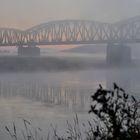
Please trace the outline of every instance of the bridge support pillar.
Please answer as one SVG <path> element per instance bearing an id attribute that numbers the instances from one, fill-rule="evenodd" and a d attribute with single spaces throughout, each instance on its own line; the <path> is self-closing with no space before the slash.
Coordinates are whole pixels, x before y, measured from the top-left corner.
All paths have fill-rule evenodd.
<path id="1" fill-rule="evenodd" d="M 39 48 L 35 46 L 25 46 L 27 47 L 22 46 L 18 46 L 18 56 L 40 56 L 40 48 Z"/>
<path id="2" fill-rule="evenodd" d="M 131 63 L 131 48 L 128 46 L 126 46 L 122 44 L 118 44 L 116 45 L 112 44 L 108 44 L 107 49 L 107 53 L 106 58 L 107 64 L 112 65 L 125 65 L 125 64 L 127 65 Z"/>

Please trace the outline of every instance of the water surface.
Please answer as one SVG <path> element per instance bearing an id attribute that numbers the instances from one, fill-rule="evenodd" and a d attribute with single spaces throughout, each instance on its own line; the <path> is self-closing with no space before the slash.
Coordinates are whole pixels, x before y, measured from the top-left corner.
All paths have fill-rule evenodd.
<path id="1" fill-rule="evenodd" d="M 35 126 L 41 127 L 44 131 L 48 131 L 50 124 L 57 124 L 60 128 L 64 128 L 66 124 L 66 120 L 72 120 L 74 115 L 78 114 L 80 120 L 83 121 L 92 117 L 88 113 L 90 106 L 91 101 L 90 97 L 97 89 L 99 84 L 101 84 L 106 88 L 111 88 L 113 82 L 115 82 L 122 87 L 132 94 L 139 98 L 140 94 L 139 95 L 140 87 L 140 73 L 139 75 L 140 69 L 138 68 L 107 68 L 105 69 L 96 69 L 76 71 L 51 72 L 17 73 L 1 73 L 0 76 L 0 125 L 2 132 L 0 132 L 1 137 L 5 137 L 4 129 L 5 125 L 11 125 L 12 122 L 16 122 L 17 126 L 22 129 L 22 120 L 25 119 L 30 121 Z"/>

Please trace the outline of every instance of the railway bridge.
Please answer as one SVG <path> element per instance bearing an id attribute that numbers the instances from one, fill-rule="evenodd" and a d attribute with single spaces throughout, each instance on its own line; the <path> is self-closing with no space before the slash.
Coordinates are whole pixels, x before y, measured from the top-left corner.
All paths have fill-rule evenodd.
<path id="1" fill-rule="evenodd" d="M 131 57 L 131 48 L 124 44 L 136 43 L 140 43 L 140 16 L 136 17 L 130 18 L 125 20 L 114 23 L 106 23 L 94 21 L 86 20 L 67 20 L 53 21 L 38 25 L 33 27 L 26 30 L 22 30 L 9 28 L 0 28 L 0 46 L 17 46 L 19 51 L 19 55 L 26 55 L 24 54 L 32 55 L 31 53 L 39 55 L 40 51 L 36 46 L 39 45 L 54 45 L 85 44 L 107 44 L 107 61 L 110 63 L 120 59 L 119 61 L 130 61 Z M 26 47 L 23 46 L 28 46 Z"/>

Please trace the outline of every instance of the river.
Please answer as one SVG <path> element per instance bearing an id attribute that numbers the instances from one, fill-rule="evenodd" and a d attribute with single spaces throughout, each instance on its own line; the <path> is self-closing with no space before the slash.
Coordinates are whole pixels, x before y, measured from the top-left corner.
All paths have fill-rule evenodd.
<path id="1" fill-rule="evenodd" d="M 65 71 L 53 72 L 47 72 L 17 73 L 0 73 L 0 130 L 0 137 L 4 140 L 9 136 L 5 129 L 5 126 L 9 126 L 12 130 L 12 124 L 14 121 L 20 132 L 23 128 L 23 119 L 30 121 L 33 126 L 42 128 L 44 136 L 49 130 L 51 124 L 56 125 L 60 128 L 65 129 L 67 119 L 68 120 L 72 121 L 76 113 L 81 121 L 85 121 L 92 118 L 92 116 L 88 114 L 90 107 L 91 101 L 90 97 L 96 90 L 101 83 L 104 88 L 111 88 L 114 82 L 115 82 L 127 91 L 139 98 L 140 84 L 140 67 L 134 68 L 130 67 L 124 68 L 105 68 L 104 69 L 94 68 L 86 70 Z"/>

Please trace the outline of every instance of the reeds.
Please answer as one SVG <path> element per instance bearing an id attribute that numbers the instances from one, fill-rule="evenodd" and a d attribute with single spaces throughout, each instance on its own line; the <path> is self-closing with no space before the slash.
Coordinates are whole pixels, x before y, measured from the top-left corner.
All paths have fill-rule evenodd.
<path id="1" fill-rule="evenodd" d="M 8 133 L 12 140 L 22 140 L 20 139 L 27 140 L 45 140 L 42 134 L 41 133 L 42 129 L 40 128 L 34 128 L 29 121 L 25 120 L 23 120 L 24 127 L 22 131 L 21 129 L 21 132 L 19 132 L 17 127 L 16 126 L 14 122 L 11 129 L 9 128 L 11 127 L 5 126 L 5 129 Z M 20 133 L 17 133 L 18 132 Z"/>
<path id="2" fill-rule="evenodd" d="M 68 121 L 66 121 L 66 129 L 64 130 L 64 134 L 58 134 L 58 131 L 56 130 L 60 129 L 60 128 L 51 124 L 50 125 L 50 129 L 49 131 L 45 133 L 47 135 L 44 135 L 44 133 L 42 133 L 42 129 L 38 127 L 36 128 L 33 127 L 30 121 L 26 120 L 23 120 L 23 130 L 20 131 L 17 126 L 13 122 L 12 126 L 5 126 L 5 129 L 8 134 L 12 140 L 46 140 L 87 140 L 85 139 L 90 140 L 89 138 L 91 137 L 91 132 L 94 127 L 93 127 L 91 122 L 89 120 L 87 124 L 81 123 L 80 122 L 77 115 L 73 118 L 73 120 L 72 122 Z M 86 130 L 87 125 L 88 125 L 90 129 Z M 81 128 L 83 127 L 84 129 Z"/>

